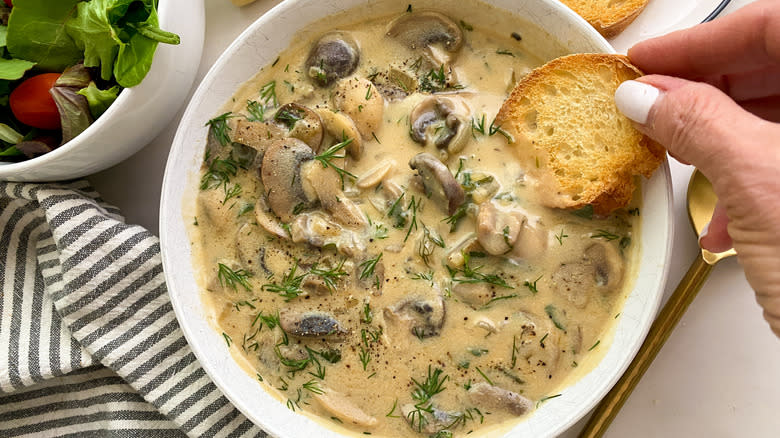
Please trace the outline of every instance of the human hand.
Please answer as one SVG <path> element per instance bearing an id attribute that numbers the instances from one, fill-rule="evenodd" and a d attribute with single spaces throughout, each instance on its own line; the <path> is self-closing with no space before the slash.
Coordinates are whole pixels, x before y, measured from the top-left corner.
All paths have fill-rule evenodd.
<path id="1" fill-rule="evenodd" d="M 738 259 L 774 333 L 780 337 L 780 0 L 760 0 L 732 14 L 709 23 L 637 44 L 627 53 L 634 64 L 652 75 L 622 84 L 616 94 L 617 107 L 636 123 L 637 128 L 666 147 L 670 154 L 683 163 L 695 165 L 711 181 L 719 202 L 710 224 L 700 238 L 701 247 L 714 252 L 721 252 L 733 246 L 737 251 Z"/>

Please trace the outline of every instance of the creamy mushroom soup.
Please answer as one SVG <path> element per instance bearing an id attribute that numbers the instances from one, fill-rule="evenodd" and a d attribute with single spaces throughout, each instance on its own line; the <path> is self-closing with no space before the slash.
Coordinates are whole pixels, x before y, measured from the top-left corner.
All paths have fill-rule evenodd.
<path id="1" fill-rule="evenodd" d="M 211 121 L 191 235 L 204 298 L 228 346 L 264 385 L 292 410 L 310 412 L 339 429 L 384 436 L 460 436 L 520 419 L 563 391 L 563 386 L 607 346 L 606 334 L 632 284 L 639 243 L 631 240 L 639 224 L 638 202 L 607 217 L 594 217 L 591 209 L 564 211 L 540 207 L 537 195 L 515 155 L 512 137 L 491 121 L 516 80 L 557 53 L 535 51 L 523 38 L 524 30 L 512 16 L 485 25 L 478 14 L 410 9 L 393 15 L 332 28 L 339 20 L 328 20 L 330 31 L 310 32 L 249 81 Z"/>

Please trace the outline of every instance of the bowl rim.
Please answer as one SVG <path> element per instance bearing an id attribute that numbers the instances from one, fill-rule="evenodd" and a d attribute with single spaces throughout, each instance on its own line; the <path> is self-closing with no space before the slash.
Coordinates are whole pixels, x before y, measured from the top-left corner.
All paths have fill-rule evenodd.
<path id="1" fill-rule="evenodd" d="M 204 351 L 195 347 L 202 342 L 201 335 L 188 322 L 192 315 L 182 296 L 174 291 L 177 280 L 174 276 L 175 266 L 182 264 L 181 249 L 172 246 L 174 240 L 168 232 L 171 223 L 182 222 L 181 197 L 175 197 L 170 192 L 180 181 L 173 181 L 174 166 L 187 161 L 185 151 L 181 145 L 187 129 L 187 121 L 193 118 L 219 71 L 238 50 L 248 37 L 257 32 L 267 23 L 292 10 L 307 0 L 289 0 L 278 4 L 253 22 L 228 46 L 209 70 L 190 100 L 178 127 L 166 166 L 161 196 L 160 221 L 162 261 L 172 303 L 183 332 L 194 353 L 211 379 L 228 399 L 252 421 L 273 436 L 288 436 L 290 430 L 282 429 L 289 423 L 280 423 L 266 412 L 261 415 L 248 410 L 232 388 L 236 385 L 225 380 L 211 364 L 213 359 L 206 356 Z M 552 436 L 556 436 L 572 426 L 589 412 L 619 379 L 640 348 L 660 305 L 670 266 L 669 262 L 674 234 L 672 182 L 668 162 L 664 161 L 659 171 L 659 184 L 663 184 L 666 201 L 666 216 L 659 219 L 665 224 L 666 237 L 663 252 L 664 260 L 659 261 L 659 270 L 655 279 L 651 299 L 644 303 L 646 318 L 627 348 L 605 382 L 584 401 L 583 406 L 576 413 L 545 432 Z M 590 39 L 594 46 L 600 46 L 605 53 L 616 53 L 610 44 L 581 17 L 562 4 L 554 0 L 536 0 L 554 10 L 573 26 L 578 26 Z M 338 436 L 332 427 L 319 426 L 317 432 L 323 436 Z M 293 415 L 283 404 L 276 402 L 284 411 L 272 410 L 271 415 L 284 412 L 281 416 Z M 348 0 L 352 8 L 367 4 L 368 0 Z M 506 436 L 515 436 L 519 426 L 529 420 L 512 427 Z M 299 31 L 321 17 L 313 17 L 299 27 Z M 555 404 L 558 399 L 544 404 L 538 411 Z M 294 416 L 296 422 L 304 422 L 308 419 L 303 416 Z M 225 350 L 228 361 L 235 363 L 229 352 Z M 499 8 L 498 0 L 489 2 Z M 183 263 L 191 264 L 188 257 Z M 225 365 L 224 358 L 219 358 L 220 362 Z M 199 289 L 197 301 L 201 301 Z"/>
<path id="2" fill-rule="evenodd" d="M 108 120 L 113 118 L 115 114 L 123 114 L 125 108 L 133 105 L 137 92 L 134 92 L 137 86 L 122 89 L 115 100 L 104 113 L 100 116 L 82 132 L 68 142 L 47 153 L 34 158 L 18 162 L 3 161 L 0 157 L 0 177 L 16 175 L 46 163 L 56 161 L 64 155 L 70 154 L 72 150 L 80 148 L 82 144 L 89 143 L 93 134 L 101 130 L 104 124 L 109 123 Z M 160 26 L 163 27 L 168 23 L 167 18 L 175 15 L 166 13 L 174 1 L 161 0 L 157 10 L 160 21 Z M 148 79 L 147 75 L 142 82 Z"/>

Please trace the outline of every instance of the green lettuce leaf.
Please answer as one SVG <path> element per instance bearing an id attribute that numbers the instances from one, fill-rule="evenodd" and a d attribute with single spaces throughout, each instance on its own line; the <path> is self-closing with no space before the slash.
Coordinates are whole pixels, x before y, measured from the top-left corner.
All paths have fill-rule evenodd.
<path id="1" fill-rule="evenodd" d="M 22 78 L 27 70 L 31 69 L 36 64 L 29 61 L 17 59 L 8 59 L 0 58 L 0 79 L 5 80 L 16 80 Z"/>
<path id="2" fill-rule="evenodd" d="M 76 63 L 82 58 L 82 52 L 76 44 L 67 33 L 64 25 L 75 13 L 79 0 L 15 0 L 13 9 L 9 19 L 7 39 L 7 47 L 12 57 L 35 62 L 40 69 L 48 71 L 61 71 L 67 67 Z"/>
<path id="3" fill-rule="evenodd" d="M 105 112 L 117 97 L 121 89 L 117 86 L 114 86 L 106 90 L 99 89 L 94 82 L 90 82 L 88 86 L 78 91 L 77 94 L 84 96 L 87 100 L 91 114 L 96 119 Z"/>
<path id="4" fill-rule="evenodd" d="M 108 8 L 115 2 L 111 0 L 92 0 L 77 4 L 77 16 L 66 23 L 65 27 L 68 33 L 76 43 L 78 47 L 84 51 L 84 65 L 88 67 L 100 67 L 102 79 L 107 80 L 111 79 L 116 58 L 124 43 L 119 37 L 108 17 Z"/>

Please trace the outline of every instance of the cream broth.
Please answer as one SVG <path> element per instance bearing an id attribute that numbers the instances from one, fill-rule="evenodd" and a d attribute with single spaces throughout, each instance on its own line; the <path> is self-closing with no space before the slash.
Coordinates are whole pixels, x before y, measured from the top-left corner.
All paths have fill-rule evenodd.
<path id="1" fill-rule="evenodd" d="M 245 84 L 211 124 L 192 233 L 195 264 L 199 267 L 204 299 L 228 345 L 289 408 L 313 413 L 336 427 L 383 436 L 459 436 L 525 416 L 547 400 L 607 346 L 606 330 L 614 322 L 633 279 L 639 244 L 631 240 L 639 225 L 638 202 L 605 218 L 592 217 L 592 212 L 552 210 L 538 205 L 520 162 L 516 158 L 511 137 L 490 123 L 517 79 L 556 54 L 530 51 L 519 34 L 491 32 L 496 27 L 470 16 L 416 10 L 338 27 L 339 34 L 311 31 Z"/>

